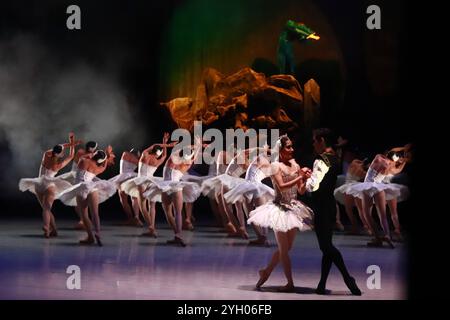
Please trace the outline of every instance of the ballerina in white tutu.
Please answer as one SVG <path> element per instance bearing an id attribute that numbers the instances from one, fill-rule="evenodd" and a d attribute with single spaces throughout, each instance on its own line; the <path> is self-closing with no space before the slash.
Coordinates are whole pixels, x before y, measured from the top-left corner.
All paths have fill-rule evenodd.
<path id="1" fill-rule="evenodd" d="M 72 162 L 72 166 L 70 171 L 66 173 L 59 175 L 58 177 L 67 181 L 72 185 L 76 183 L 75 182 L 77 167 L 78 162 L 81 157 L 87 154 L 93 155 L 93 154 L 97 149 L 98 144 L 94 141 L 89 141 L 85 144 L 85 148 L 81 148 L 76 151 Z M 81 209 L 76 204 L 75 209 L 76 213 L 79 219 L 78 223 L 75 225 L 75 229 L 80 230 L 84 230 L 85 228 L 82 217 Z M 96 179 L 98 178 L 93 178 Z"/>
<path id="2" fill-rule="evenodd" d="M 263 269 L 259 271 L 260 278 L 255 286 L 259 288 L 265 283 L 280 260 L 283 266 L 284 272 L 287 279 L 287 284 L 278 290 L 285 292 L 292 292 L 294 288 L 289 252 L 292 247 L 298 230 L 302 231 L 311 230 L 314 216 L 312 210 L 297 199 L 297 194 L 302 194 L 306 191 L 305 184 L 306 178 L 303 171 L 293 158 L 293 145 L 291 140 L 286 135 L 280 137 L 274 149 L 279 150 L 279 161 L 271 163 L 271 177 L 275 192 L 275 199 L 270 201 L 250 212 L 250 217 L 248 223 L 253 223 L 261 227 L 268 227 L 273 229 L 277 240 L 278 248 L 273 254 L 269 264 Z"/>
<path id="3" fill-rule="evenodd" d="M 138 166 L 138 172 L 137 177 L 129 180 L 122 184 L 122 188 L 126 194 L 127 194 L 138 199 L 139 208 L 147 224 L 148 230 L 142 234 L 144 236 L 157 237 L 155 224 L 156 208 L 156 202 L 161 202 L 161 196 L 158 192 L 148 196 L 144 194 L 151 184 L 157 181 L 162 181 L 162 177 L 155 177 L 154 174 L 158 167 L 165 161 L 167 154 L 167 147 L 173 146 L 173 144 L 167 144 L 170 135 L 166 132 L 163 137 L 162 144 L 154 144 L 143 151 L 139 159 Z"/>
<path id="4" fill-rule="evenodd" d="M 233 205 L 225 201 L 223 197 L 224 194 L 236 186 L 245 181 L 241 176 L 245 174 L 247 168 L 249 163 L 244 151 L 239 152 L 233 151 L 235 152 L 220 151 L 216 161 L 217 166 L 216 169 L 217 174 L 214 176 L 203 181 L 202 186 L 202 193 L 206 196 L 214 196 L 220 213 L 224 222 L 224 226 L 229 235 L 233 236 L 238 234 L 236 226 L 239 226 L 239 221 L 237 221 L 233 214 Z"/>
<path id="5" fill-rule="evenodd" d="M 360 218 L 363 224 L 364 229 L 366 233 L 371 234 L 371 232 L 365 217 L 362 207 L 362 200 L 359 198 L 354 196 L 349 193 L 349 189 L 354 185 L 358 183 L 363 181 L 367 171 L 364 167 L 364 161 L 356 159 L 354 159 L 350 164 L 348 168 L 347 173 L 345 177 L 345 183 L 334 190 L 334 196 L 337 201 L 343 205 L 344 205 L 346 213 L 351 223 L 352 227 L 350 234 L 360 234 L 358 227 L 357 220 L 353 213 L 353 207 L 356 206 Z M 371 206 L 369 210 L 371 211 Z"/>
<path id="6" fill-rule="evenodd" d="M 124 151 L 121 156 L 120 163 L 120 169 L 119 174 L 113 177 L 108 180 L 116 185 L 119 196 L 120 201 L 123 208 L 127 216 L 127 221 L 124 223 L 127 225 L 142 227 L 143 225 L 139 218 L 140 211 L 139 206 L 139 201 L 138 197 L 131 196 L 131 208 L 128 199 L 128 194 L 123 190 L 122 186 L 125 182 L 131 180 L 137 176 L 136 168 L 137 170 L 139 159 L 141 154 L 139 150 L 135 152 L 133 148 L 132 150 L 128 151 Z"/>
<path id="7" fill-rule="evenodd" d="M 182 232 L 183 219 L 182 216 L 183 202 L 192 203 L 201 195 L 201 189 L 198 183 L 187 181 L 182 181 L 183 176 L 193 164 L 195 160 L 200 153 L 202 148 L 201 138 L 195 137 L 195 145 L 189 147 L 190 153 L 186 154 L 186 150 L 183 150 L 185 154 L 182 156 L 177 152 L 172 154 L 167 161 L 164 167 L 163 176 L 163 181 L 158 180 L 153 182 L 144 193 L 147 198 L 151 198 L 161 195 L 162 204 L 166 217 L 174 232 L 174 239 L 167 241 L 170 244 L 175 244 L 185 247 L 186 245 L 181 236 Z M 175 211 L 173 214 L 172 209 Z"/>
<path id="8" fill-rule="evenodd" d="M 22 192 L 27 191 L 34 193 L 42 208 L 44 237 L 48 238 L 57 236 L 57 229 L 54 215 L 51 210 L 54 201 L 58 193 L 73 186 L 69 182 L 56 176 L 57 172 L 66 166 L 74 157 L 74 147 L 76 143 L 74 141 L 74 133 L 69 133 L 69 144 L 55 145 L 52 150 L 47 150 L 43 155 L 40 167 L 39 178 L 24 178 L 19 180 L 19 188 Z M 64 159 L 64 150 L 69 146 L 69 155 Z"/>
<path id="9" fill-rule="evenodd" d="M 271 166 L 268 157 L 268 152 L 271 151 L 267 148 L 257 148 L 248 152 L 250 152 L 258 150 L 260 153 L 249 165 L 245 176 L 245 180 L 238 184 L 233 188 L 224 194 L 224 198 L 227 203 L 234 204 L 236 208 L 240 226 L 239 233 L 244 239 L 248 239 L 248 234 L 245 227 L 245 221 L 244 212 L 248 214 L 255 207 L 261 206 L 270 200 L 274 200 L 275 194 L 273 189 L 261 182 L 265 178 L 270 176 Z M 267 236 L 267 228 L 261 228 L 252 223 L 252 225 L 257 235 L 257 239 L 250 241 L 250 244 L 261 245 L 268 245 Z"/>
<path id="10" fill-rule="evenodd" d="M 104 172 L 108 166 L 113 164 L 115 156 L 110 145 L 105 151 L 97 150 L 92 156 L 88 154 L 81 157 L 78 163 L 76 175 L 76 184 L 70 188 L 65 190 L 56 197 L 66 205 L 73 206 L 78 205 L 81 209 L 83 220 L 87 234 L 87 239 L 80 240 L 80 244 L 92 244 L 96 241 L 99 246 L 102 246 L 100 231 L 100 219 L 98 209 L 99 204 L 105 201 L 115 194 L 116 190 L 116 185 L 107 180 L 93 180 L 96 176 Z M 94 231 L 92 231 L 92 223 L 89 214 L 89 210 L 93 219 Z"/>
<path id="11" fill-rule="evenodd" d="M 368 245 L 378 247 L 382 246 L 383 242 L 387 242 L 390 247 L 394 248 L 387 219 L 386 210 L 387 201 L 395 200 L 401 197 L 403 186 L 391 183 L 383 183 L 387 175 L 396 175 L 402 171 L 406 163 L 406 159 L 398 153 L 394 151 L 390 151 L 385 154 L 380 154 L 376 155 L 369 168 L 365 177 L 364 182 L 353 185 L 347 190 L 349 194 L 362 200 L 362 207 L 370 230 L 375 237 Z M 381 236 L 377 234 L 375 223 L 371 214 L 371 208 L 373 201 L 376 207 L 384 234 Z M 397 217 L 392 217 L 398 221 Z"/>

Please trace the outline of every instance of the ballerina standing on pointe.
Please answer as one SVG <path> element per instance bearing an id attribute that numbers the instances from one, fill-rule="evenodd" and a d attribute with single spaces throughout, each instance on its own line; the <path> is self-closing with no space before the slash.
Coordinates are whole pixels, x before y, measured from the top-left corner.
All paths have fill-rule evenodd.
<path id="1" fill-rule="evenodd" d="M 74 139 L 74 133 L 69 133 L 69 143 L 56 145 L 51 150 L 47 150 L 43 155 L 40 167 L 39 178 L 24 178 L 19 180 L 19 188 L 22 192 L 29 191 L 35 194 L 42 208 L 44 237 L 48 238 L 57 236 L 57 229 L 54 215 L 51 210 L 54 201 L 58 193 L 73 186 L 69 182 L 56 176 L 57 172 L 66 166 L 74 157 L 74 148 L 77 143 Z M 64 150 L 69 146 L 69 155 L 64 159 Z"/>
<path id="2" fill-rule="evenodd" d="M 402 171 L 406 164 L 407 160 L 402 153 L 391 150 L 385 154 L 380 154 L 376 155 L 369 168 L 365 177 L 364 182 L 353 185 L 349 188 L 348 193 L 362 200 L 363 211 L 371 231 L 375 238 L 371 241 L 367 243 L 368 246 L 379 247 L 385 242 L 392 248 L 394 248 L 386 213 L 386 205 L 389 204 L 391 209 L 391 213 L 394 223 L 396 235 L 400 235 L 400 226 L 398 220 L 397 209 L 396 205 L 398 200 L 403 200 L 406 196 L 408 187 L 393 183 L 390 183 L 391 178 Z M 371 208 L 373 202 L 375 204 L 384 234 L 380 236 L 377 232 L 374 221 L 371 214 Z"/>
<path id="3" fill-rule="evenodd" d="M 279 138 L 273 151 L 279 153 L 279 158 L 271 164 L 271 177 L 275 192 L 275 199 L 264 204 L 251 211 L 249 215 L 248 224 L 253 223 L 258 226 L 263 227 L 268 227 L 274 230 L 276 240 L 278 247 L 267 266 L 259 271 L 260 278 L 256 285 L 258 289 L 265 283 L 278 263 L 281 261 L 287 281 L 286 285 L 278 289 L 282 292 L 294 292 L 294 286 L 289 251 L 291 250 L 298 230 L 302 231 L 311 230 L 314 216 L 312 210 L 297 199 L 297 194 L 303 194 L 305 191 L 305 181 L 306 177 L 300 167 L 293 158 L 293 144 L 286 134 Z"/>
<path id="4" fill-rule="evenodd" d="M 97 150 L 93 156 L 87 154 L 81 157 L 77 165 L 76 180 L 77 184 L 59 194 L 57 198 L 67 205 L 72 206 L 78 205 L 81 209 L 83 220 L 87 234 L 87 238 L 79 241 L 83 245 L 88 245 L 92 244 L 96 241 L 99 246 L 102 246 L 100 231 L 100 219 L 98 209 L 99 204 L 105 201 L 116 193 L 116 185 L 107 180 L 98 179 L 94 180 L 96 176 L 104 172 L 108 166 L 113 164 L 115 156 L 110 145 L 104 150 Z M 91 212 L 94 228 L 94 232 L 92 229 L 92 223 L 88 213 Z"/>
<path id="5" fill-rule="evenodd" d="M 125 193 L 133 197 L 137 198 L 140 210 L 148 227 L 148 231 L 141 234 L 144 236 L 157 237 L 155 224 L 156 208 L 156 202 L 161 202 L 161 194 L 156 193 L 148 197 L 144 195 L 145 191 L 156 181 L 162 181 L 162 177 L 155 177 L 154 174 L 158 167 L 164 163 L 167 155 L 167 148 L 173 146 L 173 144 L 167 144 L 169 137 L 169 133 L 164 133 L 162 144 L 154 144 L 144 150 L 143 151 L 139 159 L 138 166 L 138 172 L 137 177 L 129 180 L 122 184 L 122 188 Z"/>
<path id="6" fill-rule="evenodd" d="M 97 143 L 94 141 L 90 141 L 85 144 L 85 148 L 81 148 L 76 151 L 73 159 L 72 164 L 71 171 L 60 175 L 58 177 L 67 181 L 72 185 L 75 184 L 75 180 L 78 162 L 81 157 L 87 154 L 92 156 L 97 149 Z M 77 206 L 75 206 L 75 210 L 79 219 L 78 223 L 75 225 L 75 229 L 80 230 L 84 230 L 85 228 L 82 217 L 81 209 Z M 93 178 L 96 179 L 98 178 Z"/>
<path id="7" fill-rule="evenodd" d="M 127 216 L 127 221 L 124 223 L 127 225 L 142 227 L 143 225 L 139 218 L 140 211 L 139 206 L 139 200 L 136 196 L 131 196 L 131 208 L 128 201 L 128 197 L 127 193 L 123 190 L 122 185 L 127 181 L 136 177 L 138 172 L 134 172 L 138 166 L 140 155 L 140 151 L 134 152 L 134 148 L 129 151 L 123 151 L 120 162 L 120 169 L 119 174 L 108 180 L 116 185 L 119 196 L 120 201 L 123 208 Z"/>
<path id="8" fill-rule="evenodd" d="M 275 193 L 273 189 L 261 182 L 264 179 L 270 175 L 271 164 L 267 156 L 271 149 L 265 148 L 258 148 L 254 149 L 250 149 L 249 153 L 257 150 L 261 153 L 249 164 L 245 177 L 245 180 L 238 184 L 224 195 L 225 202 L 235 205 L 240 225 L 239 233 L 243 238 L 248 239 L 248 235 L 245 227 L 244 212 L 247 214 L 256 207 L 263 205 L 268 201 L 274 199 Z M 252 226 L 258 238 L 249 242 L 252 245 L 269 245 L 267 238 L 267 228 L 261 228 L 253 223 Z"/>
<path id="9" fill-rule="evenodd" d="M 183 150 L 184 155 L 182 157 L 178 151 L 171 155 L 164 166 L 163 181 L 154 181 L 143 195 L 149 199 L 157 195 L 161 195 L 162 204 L 166 217 L 174 232 L 174 239 L 167 241 L 170 244 L 176 244 L 185 247 L 186 245 L 181 236 L 183 220 L 182 216 L 183 202 L 192 203 L 201 195 L 201 188 L 197 182 L 182 181 L 183 176 L 194 163 L 201 151 L 203 146 L 199 137 L 195 137 L 195 144 L 188 147 L 190 151 Z M 175 211 L 173 214 L 172 209 Z"/>

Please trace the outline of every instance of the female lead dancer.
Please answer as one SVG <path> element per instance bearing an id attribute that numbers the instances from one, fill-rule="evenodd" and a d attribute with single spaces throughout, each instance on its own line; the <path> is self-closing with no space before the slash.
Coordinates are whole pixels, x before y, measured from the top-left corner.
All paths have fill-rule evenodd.
<path id="1" fill-rule="evenodd" d="M 268 227 L 274 230 L 278 248 L 273 254 L 269 264 L 263 269 L 259 271 L 260 278 L 256 285 L 258 289 L 265 283 L 280 260 L 283 266 L 284 272 L 288 282 L 285 286 L 278 288 L 282 292 L 294 292 L 294 287 L 289 252 L 294 242 L 297 230 L 304 231 L 312 229 L 313 214 L 312 210 L 296 199 L 297 193 L 302 194 L 305 192 L 305 179 L 304 174 L 300 167 L 293 158 L 293 152 L 292 141 L 286 136 L 282 136 L 277 142 L 274 152 L 279 152 L 279 161 L 272 162 L 271 169 L 271 177 L 275 191 L 275 199 L 261 206 L 250 212 L 250 217 L 248 223 L 253 223 L 261 227 Z"/>
<path id="2" fill-rule="evenodd" d="M 150 197 L 146 197 L 144 194 L 151 184 L 158 180 L 163 180 L 159 177 L 155 177 L 154 174 L 158 167 L 165 161 L 167 154 L 167 147 L 173 146 L 173 144 L 167 144 L 169 137 L 169 133 L 164 133 L 162 144 L 155 144 L 145 149 L 142 153 L 138 163 L 138 174 L 136 178 L 127 181 L 123 183 L 122 188 L 127 195 L 138 198 L 139 207 L 146 223 L 148 227 L 148 231 L 141 234 L 144 236 L 157 237 L 155 225 L 156 207 L 156 201 L 161 202 L 161 195 L 156 193 Z"/>
<path id="3" fill-rule="evenodd" d="M 111 146 L 108 146 L 105 151 L 97 150 L 93 156 L 87 155 L 81 157 L 78 163 L 76 175 L 76 180 L 77 184 L 59 194 L 58 197 L 64 204 L 73 206 L 78 205 L 81 210 L 84 224 L 86 229 L 87 235 L 86 239 L 80 240 L 80 244 L 92 244 L 96 241 L 99 246 L 103 246 L 100 235 L 100 221 L 98 209 L 98 205 L 114 195 L 116 191 L 116 185 L 106 180 L 92 180 L 98 175 L 104 172 L 108 165 L 112 165 L 115 157 Z M 92 223 L 89 214 L 89 210 L 92 216 L 94 227 L 94 231 L 92 231 Z"/>
<path id="4" fill-rule="evenodd" d="M 40 167 L 39 178 L 24 178 L 19 180 L 19 188 L 22 192 L 29 191 L 35 194 L 42 208 L 44 237 L 47 238 L 57 236 L 57 229 L 54 215 L 51 210 L 54 201 L 57 194 L 62 191 L 71 187 L 72 185 L 68 182 L 56 176 L 57 172 L 66 166 L 71 161 L 74 156 L 74 148 L 75 144 L 74 139 L 74 133 L 69 133 L 69 144 L 55 145 L 52 150 L 47 150 L 43 155 Z M 69 146 L 69 155 L 64 159 L 64 150 Z"/>

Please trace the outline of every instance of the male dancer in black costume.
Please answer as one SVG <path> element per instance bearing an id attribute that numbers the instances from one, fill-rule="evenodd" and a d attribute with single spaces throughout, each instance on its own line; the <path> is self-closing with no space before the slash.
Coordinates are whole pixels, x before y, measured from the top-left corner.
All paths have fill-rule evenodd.
<path id="1" fill-rule="evenodd" d="M 318 239 L 320 250 L 322 251 L 321 278 L 316 290 L 317 294 L 326 294 L 326 282 L 333 262 L 341 273 L 347 286 L 353 295 L 361 295 L 361 292 L 356 283 L 354 278 L 350 276 L 346 267 L 342 256 L 338 249 L 332 244 L 332 236 L 333 230 L 336 220 L 336 210 L 335 201 L 333 193 L 337 178 L 339 165 L 337 156 L 332 147 L 334 145 L 331 130 L 326 128 L 320 128 L 313 131 L 313 146 L 317 156 L 314 162 L 313 171 L 309 171 L 307 175 L 306 190 L 311 193 L 311 206 L 314 212 L 314 228 Z"/>

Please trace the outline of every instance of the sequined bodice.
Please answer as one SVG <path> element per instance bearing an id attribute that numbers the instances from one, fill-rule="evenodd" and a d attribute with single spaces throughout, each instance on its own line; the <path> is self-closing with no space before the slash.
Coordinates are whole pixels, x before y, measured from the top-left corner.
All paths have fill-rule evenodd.
<path id="1" fill-rule="evenodd" d="M 275 187 L 275 197 L 274 202 L 277 203 L 286 204 L 290 204 L 292 201 L 297 199 L 298 186 L 296 185 L 293 186 L 288 189 L 285 189 L 282 191 L 279 189 L 274 180 L 272 180 L 273 184 Z M 296 172 L 290 173 L 286 173 L 282 171 L 281 170 L 282 179 L 284 183 L 291 181 L 298 177 L 298 173 Z"/>

